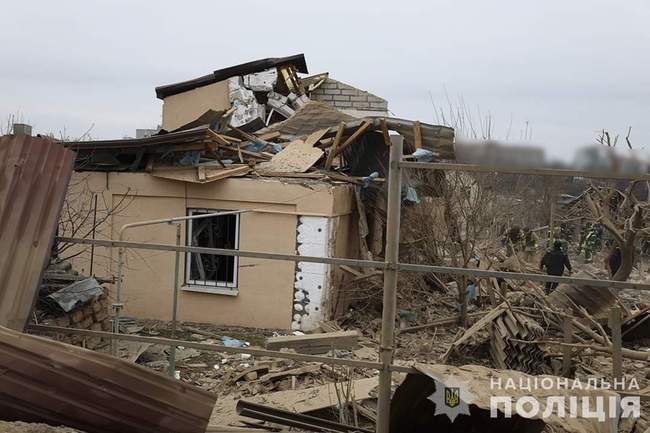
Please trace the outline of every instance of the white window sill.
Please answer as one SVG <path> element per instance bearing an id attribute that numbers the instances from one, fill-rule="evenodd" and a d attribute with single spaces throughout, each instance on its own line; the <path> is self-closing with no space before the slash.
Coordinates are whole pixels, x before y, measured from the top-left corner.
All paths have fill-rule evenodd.
<path id="1" fill-rule="evenodd" d="M 240 291 L 236 288 L 232 288 L 213 286 L 187 285 L 181 287 L 182 291 L 197 292 L 206 293 L 219 295 L 234 296 L 238 296 Z"/>

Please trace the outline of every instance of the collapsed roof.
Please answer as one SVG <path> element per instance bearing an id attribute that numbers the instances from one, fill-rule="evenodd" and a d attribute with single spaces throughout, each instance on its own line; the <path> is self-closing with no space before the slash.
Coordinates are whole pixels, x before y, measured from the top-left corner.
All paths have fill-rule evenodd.
<path id="1" fill-rule="evenodd" d="M 76 170 L 111 171 L 146 171 L 161 177 L 200 183 L 209 182 L 232 176 L 264 176 L 328 178 L 332 180 L 359 183 L 368 177 L 375 178 L 385 176 L 388 159 L 388 148 L 394 140 L 403 140 L 406 155 L 418 152 L 416 157 L 428 160 L 454 160 L 454 132 L 452 128 L 396 118 L 375 116 L 355 117 L 338 109 L 326 102 L 311 100 L 310 95 L 329 75 L 322 74 L 302 79 L 297 74 L 308 71 L 303 54 L 286 57 L 263 59 L 218 70 L 209 75 L 192 80 L 156 88 L 157 95 L 162 98 L 226 80 L 228 85 L 223 88 L 231 107 L 194 112 L 202 114 L 182 125 L 147 138 L 73 142 L 66 144 L 78 152 Z"/>

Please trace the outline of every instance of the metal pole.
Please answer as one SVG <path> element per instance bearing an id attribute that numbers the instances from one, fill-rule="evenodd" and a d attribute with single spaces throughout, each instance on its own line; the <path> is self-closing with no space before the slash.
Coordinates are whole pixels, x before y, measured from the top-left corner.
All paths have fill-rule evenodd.
<path id="1" fill-rule="evenodd" d="M 123 276 L 124 254 L 124 248 L 120 247 L 118 250 L 118 272 L 116 284 L 116 297 L 115 301 L 112 305 L 114 312 L 114 316 L 113 331 L 115 334 L 119 334 L 120 312 L 123 305 L 121 302 L 121 292 Z M 118 356 L 118 349 L 117 351 L 118 341 L 115 339 L 111 339 L 111 354 L 114 356 Z"/>
<path id="2" fill-rule="evenodd" d="M 175 266 L 173 290 L 172 315 L 171 330 L 171 339 L 175 339 L 177 326 L 177 311 L 178 301 L 179 279 L 180 251 L 178 249 L 175 254 Z M 169 374 L 171 377 L 175 377 L 175 373 L 176 361 L 175 363 L 176 348 L 175 344 L 170 346 L 169 361 Z M 176 222 L 176 245 L 180 247 L 181 241 L 181 223 Z"/>
<path id="3" fill-rule="evenodd" d="M 94 196 L 94 202 L 92 230 L 92 239 L 94 240 L 96 237 L 96 228 L 97 206 L 97 193 L 95 193 Z M 91 244 L 91 248 L 90 267 L 89 274 L 90 276 L 94 276 L 93 270 L 94 260 L 94 252 L 95 246 Z"/>
<path id="4" fill-rule="evenodd" d="M 394 350 L 394 333 L 396 309 L 396 292 L 398 272 L 397 267 L 399 251 L 399 239 L 401 192 L 401 171 L 399 165 L 402 155 L 402 141 L 391 144 L 388 180 L 388 192 L 385 259 L 386 267 L 384 274 L 382 325 L 380 348 L 380 361 L 382 365 L 379 377 L 379 392 L 377 416 L 377 433 L 388 433 L 389 429 L 392 376 L 390 369 Z"/>

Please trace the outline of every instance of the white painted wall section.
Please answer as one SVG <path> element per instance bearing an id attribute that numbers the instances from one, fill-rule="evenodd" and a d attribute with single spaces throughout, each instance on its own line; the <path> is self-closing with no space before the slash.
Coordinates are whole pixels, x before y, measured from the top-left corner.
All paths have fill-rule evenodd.
<path id="1" fill-rule="evenodd" d="M 331 274 L 331 266 L 326 264 L 302 262 L 298 262 L 296 268 L 296 276 L 294 286 L 294 301 L 292 330 L 311 331 L 317 328 L 320 322 L 327 318 L 328 305 L 330 290 Z M 302 216 L 298 218 L 297 235 L 297 255 L 324 257 L 333 257 L 334 236 L 336 223 L 336 218 Z"/>

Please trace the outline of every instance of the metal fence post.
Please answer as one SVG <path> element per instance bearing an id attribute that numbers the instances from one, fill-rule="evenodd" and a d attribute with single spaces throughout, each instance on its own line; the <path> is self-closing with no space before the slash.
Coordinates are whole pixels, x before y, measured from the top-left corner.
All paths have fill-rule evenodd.
<path id="1" fill-rule="evenodd" d="M 118 267 L 117 272 L 118 272 L 116 284 L 116 297 L 115 301 L 112 305 L 114 312 L 114 316 L 113 331 L 115 334 L 119 334 L 120 318 L 120 312 L 123 305 L 121 301 L 121 292 L 123 276 L 124 256 L 124 248 L 120 247 L 118 250 Z M 118 340 L 112 338 L 111 343 L 111 354 L 114 356 L 118 356 Z"/>
<path id="2" fill-rule="evenodd" d="M 401 170 L 399 165 L 402 157 L 402 141 L 392 144 L 390 151 L 388 182 L 388 192 L 385 261 L 383 295 L 382 330 L 381 329 L 380 360 L 382 367 L 379 377 L 379 394 L 377 416 L 377 433 L 388 433 L 389 429 L 392 376 L 390 369 L 394 350 L 394 333 L 396 310 L 396 290 L 398 273 L 397 268 L 399 249 L 400 212 L 401 198 Z"/>
<path id="3" fill-rule="evenodd" d="M 172 308 L 171 338 L 175 340 L 177 325 L 177 314 L 178 300 L 179 278 L 180 252 L 178 249 L 175 253 L 175 265 L 173 291 Z M 176 358 L 176 345 L 170 345 L 169 362 L 169 374 L 171 377 L 175 377 Z M 174 223 L 176 226 L 176 245 L 180 247 L 181 239 L 181 223 Z"/>

